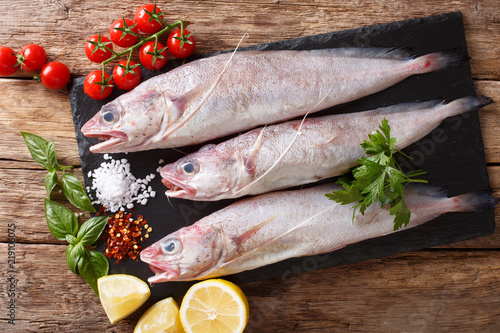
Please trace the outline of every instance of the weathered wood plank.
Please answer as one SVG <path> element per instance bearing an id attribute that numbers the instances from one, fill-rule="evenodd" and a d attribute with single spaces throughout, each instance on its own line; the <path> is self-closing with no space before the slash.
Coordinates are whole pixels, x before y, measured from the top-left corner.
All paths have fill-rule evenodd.
<path id="1" fill-rule="evenodd" d="M 44 182 L 46 170 L 10 169 L 0 168 L 0 218 L 3 222 L 0 237 L 0 242 L 5 242 L 8 240 L 7 231 L 7 224 L 14 223 L 16 227 L 16 237 L 18 242 L 27 243 L 54 243 L 63 244 L 64 242 L 56 240 L 49 232 L 44 215 L 44 205 L 43 198 L 47 196 L 45 191 Z M 72 206 L 64 198 L 63 194 L 58 193 L 59 187 L 56 187 L 51 199 L 66 206 L 76 213 L 81 213 L 81 211 Z M 76 176 L 82 181 L 83 177 L 80 169 L 66 171 Z M 80 219 L 82 223 L 91 216 L 86 212 Z"/>
<path id="2" fill-rule="evenodd" d="M 309 332 L 342 331 L 369 332 L 402 332 L 484 331 L 493 332 L 500 330 L 500 253 L 496 251 L 423 251 L 307 273 L 307 266 L 301 268 L 305 274 L 240 285 L 249 300 L 251 314 L 247 332 Z M 4 281 L 13 275 L 17 281 L 14 297 L 1 297 L 0 328 L 1 332 L 131 332 L 138 318 L 151 304 L 147 304 L 128 319 L 111 326 L 97 298 L 83 280 L 69 271 L 65 263 L 64 245 L 33 245 L 16 243 L 14 251 L 16 256 L 15 273 L 11 273 L 3 266 L 1 275 Z M 7 323 L 9 299 L 15 300 L 15 327 Z M 9 295 L 10 284 L 2 283 L 2 295 Z M 0 251 L 2 258 L 7 255 L 7 244 L 0 244 Z"/>
<path id="3" fill-rule="evenodd" d="M 158 6 L 167 12 L 167 22 L 173 22 L 181 18 L 193 23 L 190 28 L 197 36 L 197 52 L 201 54 L 235 47 L 243 34 L 248 31 L 250 35 L 244 42 L 244 46 L 357 27 L 456 11 L 463 13 L 474 78 L 499 80 L 500 76 L 500 61 L 498 56 L 500 48 L 500 20 L 500 7 L 497 2 L 485 0 L 475 1 L 471 0 L 450 2 L 442 0 L 434 1 L 429 0 L 416 2 L 409 0 L 388 3 L 376 0 L 351 1 L 338 3 L 326 0 L 304 1 L 271 1 L 267 0 L 251 1 L 196 1 L 175 0 L 157 2 Z M 14 2 L 4 1 L 0 2 L 9 19 L 4 22 L 0 31 L 0 44 L 15 48 L 30 42 L 40 43 L 46 48 L 50 59 L 66 62 L 74 75 L 81 76 L 100 66 L 88 62 L 83 51 L 85 39 L 94 34 L 101 33 L 108 35 L 109 25 L 116 19 L 122 17 L 133 17 L 134 11 L 144 2 L 140 1 L 107 1 L 105 5 L 100 1 L 95 0 L 83 1 L 72 0 L 58 1 L 40 1 L 36 2 L 24 0 Z M 30 12 L 37 13 L 38 21 L 26 13 L 26 8 L 30 8 Z M 27 76 L 31 74 L 21 72 L 16 75 Z"/>
<path id="4" fill-rule="evenodd" d="M 0 101 L 0 132 L 2 136 L 0 143 L 0 160 L 33 161 L 19 131 L 32 132 L 50 141 L 54 139 L 56 143 L 56 151 L 61 163 L 67 165 L 80 165 L 68 95 L 66 89 L 51 91 L 34 81 L 4 79 L 0 81 L 0 90 L 2 94 Z"/>
<path id="5" fill-rule="evenodd" d="M 498 130 L 500 126 L 500 81 L 474 81 L 475 90 L 477 94 L 485 95 L 493 99 L 496 103 L 487 106 L 479 111 L 480 122 L 485 149 L 486 159 L 488 163 L 500 163 L 500 133 Z"/>

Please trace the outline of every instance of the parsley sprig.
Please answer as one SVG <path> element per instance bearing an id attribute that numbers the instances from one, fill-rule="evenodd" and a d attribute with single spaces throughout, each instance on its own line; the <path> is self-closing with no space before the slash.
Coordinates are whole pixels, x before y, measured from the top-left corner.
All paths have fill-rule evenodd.
<path id="1" fill-rule="evenodd" d="M 358 208 L 361 214 L 378 199 L 382 207 L 390 205 L 389 213 L 394 216 L 394 230 L 397 230 L 403 226 L 407 226 L 410 220 L 411 213 L 404 201 L 403 191 L 409 183 L 427 183 L 427 181 L 413 178 L 425 174 L 424 170 L 417 170 L 404 175 L 395 158 L 394 154 L 399 153 L 408 158 L 411 158 L 394 147 L 398 140 L 390 135 L 390 127 L 385 117 L 377 130 L 368 135 L 369 139 L 360 144 L 368 156 L 357 160 L 360 165 L 352 170 L 352 175 L 344 175 L 337 181 L 344 189 L 325 194 L 327 198 L 343 205 L 358 202 L 353 207 L 353 220 Z"/>

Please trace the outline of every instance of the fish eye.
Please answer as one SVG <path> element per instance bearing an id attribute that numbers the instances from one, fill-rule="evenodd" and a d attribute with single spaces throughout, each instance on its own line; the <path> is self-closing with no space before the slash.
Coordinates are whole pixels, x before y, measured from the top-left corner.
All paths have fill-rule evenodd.
<path id="1" fill-rule="evenodd" d="M 173 237 L 172 238 L 168 238 L 165 240 L 161 242 L 161 251 L 165 254 L 169 255 L 173 255 L 177 253 L 182 250 L 182 244 L 177 238 Z"/>
<path id="2" fill-rule="evenodd" d="M 117 120 L 118 122 L 118 115 L 114 109 L 103 109 L 101 112 L 101 117 L 104 123 L 111 124 L 116 122 Z"/>
<path id="3" fill-rule="evenodd" d="M 184 162 L 181 166 L 182 171 L 187 175 L 192 175 L 199 171 L 199 167 L 196 161 L 192 160 L 187 160 L 189 161 Z"/>

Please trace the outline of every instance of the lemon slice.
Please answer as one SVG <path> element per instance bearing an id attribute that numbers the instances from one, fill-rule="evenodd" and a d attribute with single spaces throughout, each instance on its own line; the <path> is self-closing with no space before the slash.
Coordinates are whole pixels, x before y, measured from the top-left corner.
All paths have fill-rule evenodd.
<path id="1" fill-rule="evenodd" d="M 147 283 L 134 276 L 123 274 L 117 274 L 113 275 L 110 275 L 99 278 L 97 282 L 100 301 L 111 323 L 115 323 L 131 314 L 147 301 L 150 295 L 150 290 Z"/>
<path id="2" fill-rule="evenodd" d="M 181 324 L 179 316 L 179 307 L 172 297 L 170 297 L 156 303 L 143 314 L 139 320 L 134 330 L 134 333 L 184 333 L 184 330 Z"/>
<path id="3" fill-rule="evenodd" d="M 233 283 L 220 279 L 210 279 L 194 284 L 185 295 L 180 308 L 180 317 L 182 325 L 187 333 L 196 333 L 200 332 L 207 333 L 215 332 L 226 333 L 243 332 L 248 320 L 249 312 L 248 301 L 240 288 Z"/>

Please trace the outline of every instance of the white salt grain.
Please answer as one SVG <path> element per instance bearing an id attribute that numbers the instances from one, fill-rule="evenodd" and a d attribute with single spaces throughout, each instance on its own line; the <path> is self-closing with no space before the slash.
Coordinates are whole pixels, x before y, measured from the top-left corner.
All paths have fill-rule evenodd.
<path id="1" fill-rule="evenodd" d="M 132 209 L 135 201 L 145 206 L 148 197 L 153 196 L 151 186 L 147 186 L 152 178 L 150 174 L 144 179 L 138 179 L 130 172 L 130 165 L 126 159 L 115 160 L 107 154 L 103 156 L 106 161 L 100 164 L 100 167 L 88 173 L 90 179 L 92 175 L 92 185 L 90 189 L 95 192 L 95 198 L 91 196 L 92 203 L 104 206 L 108 211 L 115 212 L 119 210 Z"/>

